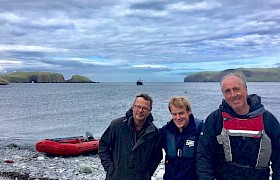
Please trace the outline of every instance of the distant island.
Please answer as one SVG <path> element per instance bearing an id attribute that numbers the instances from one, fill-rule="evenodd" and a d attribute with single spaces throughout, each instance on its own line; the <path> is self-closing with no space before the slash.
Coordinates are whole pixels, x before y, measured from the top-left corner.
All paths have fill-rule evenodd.
<path id="1" fill-rule="evenodd" d="M 13 72 L 15 73 L 7 74 L 0 74 L 0 85 L 6 85 L 10 83 L 97 83 L 93 81 L 86 77 L 78 75 L 73 75 L 70 80 L 65 80 L 64 76 L 63 75 L 58 73 L 44 72 Z"/>
<path id="2" fill-rule="evenodd" d="M 280 82 L 280 68 L 238 68 L 236 69 L 229 69 L 221 71 L 208 71 L 200 72 L 192 74 L 189 75 L 184 78 L 184 82 L 220 82 L 223 76 L 231 72 L 234 72 L 241 73 L 245 76 L 247 81 L 250 82 Z"/>

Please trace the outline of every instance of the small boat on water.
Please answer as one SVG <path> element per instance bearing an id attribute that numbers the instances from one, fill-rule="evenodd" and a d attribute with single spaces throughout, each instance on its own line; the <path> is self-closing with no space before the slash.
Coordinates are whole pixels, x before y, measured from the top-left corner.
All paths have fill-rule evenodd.
<path id="1" fill-rule="evenodd" d="M 143 80 L 142 79 L 138 79 L 136 83 L 138 85 L 143 85 Z"/>
<path id="2" fill-rule="evenodd" d="M 87 133 L 87 137 L 82 136 L 72 137 L 61 138 L 49 139 L 45 139 L 36 143 L 36 149 L 38 152 L 45 153 L 49 155 L 66 156 L 76 156 L 84 154 L 88 154 L 93 153 L 98 151 L 99 144 L 99 140 L 94 139 L 92 135 L 88 132 Z"/>

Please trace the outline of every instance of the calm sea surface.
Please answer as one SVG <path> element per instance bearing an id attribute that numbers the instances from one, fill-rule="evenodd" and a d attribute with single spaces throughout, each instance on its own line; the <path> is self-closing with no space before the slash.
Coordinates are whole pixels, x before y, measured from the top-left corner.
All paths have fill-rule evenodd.
<path id="1" fill-rule="evenodd" d="M 186 97 L 191 101 L 193 113 L 198 119 L 205 119 L 213 110 L 217 109 L 223 97 L 220 91 L 219 83 L 146 83 L 142 86 L 138 86 L 134 83 L 109 83 L 87 84 L 27 84 L 12 84 L 5 86 L 0 86 L 0 146 L 12 143 L 28 146 L 33 146 L 38 140 L 49 138 L 85 135 L 85 131 L 90 131 L 96 138 L 100 138 L 102 134 L 112 120 L 124 115 L 131 105 L 136 95 L 143 92 L 151 95 L 154 101 L 152 113 L 155 119 L 154 123 L 159 127 L 163 126 L 171 118 L 167 106 L 169 98 L 174 95 L 181 95 Z M 266 109 L 273 113 L 279 121 L 280 119 L 280 97 L 279 95 L 280 83 L 270 83 L 248 83 L 248 89 L 250 94 L 257 94 L 261 96 Z"/>

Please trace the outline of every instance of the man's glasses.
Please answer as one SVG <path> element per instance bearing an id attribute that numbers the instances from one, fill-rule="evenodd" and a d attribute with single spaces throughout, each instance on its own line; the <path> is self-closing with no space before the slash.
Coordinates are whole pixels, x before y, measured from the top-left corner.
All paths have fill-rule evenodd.
<path id="1" fill-rule="evenodd" d="M 145 112 L 149 111 L 152 109 L 142 106 L 138 105 L 134 105 L 134 107 L 137 111 L 142 110 Z"/>

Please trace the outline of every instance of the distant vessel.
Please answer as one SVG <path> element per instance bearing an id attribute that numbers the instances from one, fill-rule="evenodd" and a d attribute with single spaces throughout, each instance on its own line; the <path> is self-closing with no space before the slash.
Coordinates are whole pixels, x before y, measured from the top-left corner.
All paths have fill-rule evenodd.
<path id="1" fill-rule="evenodd" d="M 138 85 L 143 85 L 143 80 L 142 79 L 138 79 L 136 83 Z"/>

